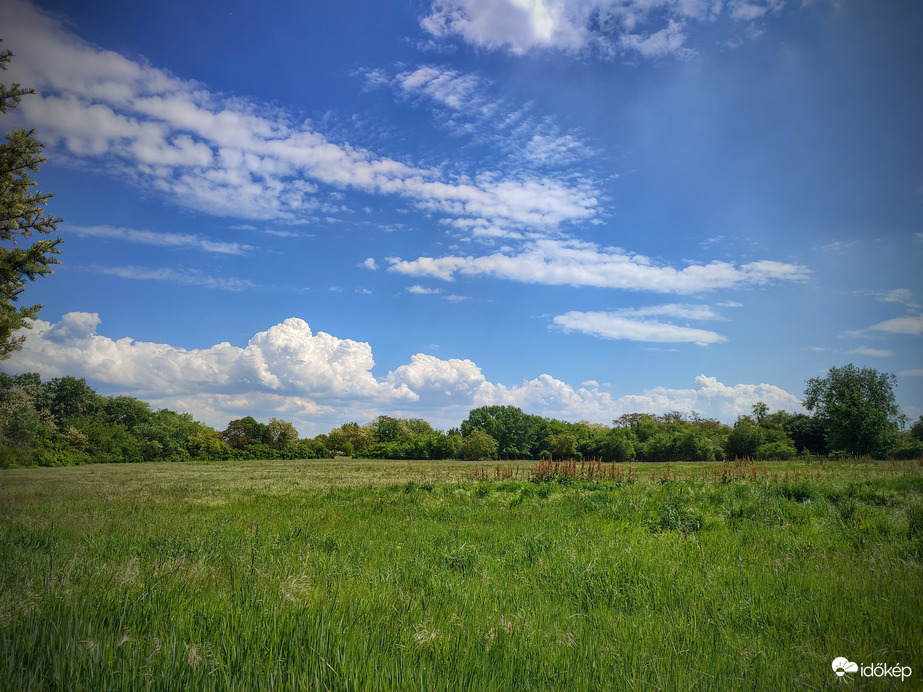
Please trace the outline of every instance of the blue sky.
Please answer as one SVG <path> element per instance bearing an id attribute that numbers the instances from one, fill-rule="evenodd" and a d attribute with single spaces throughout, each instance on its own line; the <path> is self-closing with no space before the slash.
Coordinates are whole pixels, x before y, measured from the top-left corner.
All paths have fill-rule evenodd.
<path id="1" fill-rule="evenodd" d="M 799 410 L 805 380 L 849 362 L 897 374 L 899 403 L 912 419 L 923 414 L 923 291 L 919 269 L 923 255 L 923 97 L 919 88 L 921 3 L 847 0 L 423 0 L 393 3 L 213 2 L 75 0 L 33 3 L 9 0 L 0 5 L 0 36 L 16 56 L 1 79 L 37 89 L 3 125 L 31 127 L 48 146 L 39 185 L 55 195 L 49 210 L 62 217 L 63 261 L 56 274 L 29 286 L 24 300 L 45 304 L 23 350 L 1 365 L 7 371 L 84 377 L 102 393 L 128 393 L 221 427 L 240 415 L 291 420 L 304 436 L 381 414 L 424 417 L 439 427 L 456 426 L 475 405 L 511 404 L 540 415 L 608 423 L 627 411 L 694 411 L 729 422 L 761 399 L 775 409 Z"/>

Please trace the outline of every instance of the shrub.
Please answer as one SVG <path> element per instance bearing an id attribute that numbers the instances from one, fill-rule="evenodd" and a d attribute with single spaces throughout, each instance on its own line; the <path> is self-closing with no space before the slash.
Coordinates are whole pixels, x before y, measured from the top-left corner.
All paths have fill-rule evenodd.
<path id="1" fill-rule="evenodd" d="M 789 440 L 780 440 L 759 445 L 756 450 L 756 458 L 763 460 L 789 460 L 794 459 L 797 455 L 797 451 L 793 443 Z"/>

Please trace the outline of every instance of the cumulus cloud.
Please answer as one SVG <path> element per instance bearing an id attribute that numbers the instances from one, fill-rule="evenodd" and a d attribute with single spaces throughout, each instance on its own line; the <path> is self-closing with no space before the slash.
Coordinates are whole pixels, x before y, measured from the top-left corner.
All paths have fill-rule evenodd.
<path id="1" fill-rule="evenodd" d="M 46 377 L 73 375 L 114 387 L 163 396 L 188 396 L 194 394 L 247 395 L 254 392 L 338 401 L 346 399 L 413 399 L 417 396 L 407 388 L 378 381 L 370 372 L 374 364 L 370 344 L 335 337 L 323 332 L 313 333 L 307 323 L 297 318 L 291 318 L 255 335 L 244 348 L 223 342 L 206 349 L 188 350 L 165 344 L 138 341 L 125 337 L 116 340 L 97 334 L 100 318 L 96 313 L 67 313 L 57 324 L 36 320 L 23 348 L 9 363 L 17 372 L 37 371 Z"/>
<path id="2" fill-rule="evenodd" d="M 656 387 L 645 391 L 642 395 L 622 397 L 619 401 L 626 412 L 638 411 L 659 412 L 666 412 L 671 410 L 704 412 L 704 415 L 726 421 L 731 421 L 740 415 L 749 413 L 755 403 L 762 401 L 774 410 L 782 409 L 790 411 L 803 411 L 800 399 L 780 388 L 770 384 L 747 384 L 727 385 L 714 378 L 703 374 L 695 377 L 696 387 L 687 389 L 674 389 L 663 387 Z"/>
<path id="3" fill-rule="evenodd" d="M 441 359 L 421 352 L 382 377 L 375 377 L 371 345 L 311 330 L 305 321 L 293 317 L 253 336 L 243 348 L 225 342 L 203 349 L 187 349 L 167 344 L 136 341 L 128 337 L 115 339 L 99 334 L 100 316 L 94 313 L 72 312 L 54 324 L 36 319 L 22 350 L 3 363 L 5 372 L 38 372 L 45 379 L 66 375 L 86 378 L 97 390 L 131 394 L 160 406 L 189 411 L 198 418 L 218 427 L 241 415 L 278 416 L 294 422 L 302 434 L 318 434 L 350 420 L 364 422 L 379 414 L 420 416 L 441 427 L 457 426 L 472 407 L 493 404 L 513 405 L 539 415 L 606 423 L 627 412 L 661 413 L 679 409 L 731 421 L 761 399 L 773 408 L 800 409 L 797 398 L 770 384 L 725 384 L 701 374 L 692 389 L 656 388 L 617 397 L 590 380 L 576 388 L 546 373 L 513 385 L 491 382 L 473 361 L 466 359 Z"/>
<path id="4" fill-rule="evenodd" d="M 449 399 L 455 403 L 473 402 L 487 383 L 481 369 L 468 359 L 455 359 L 443 360 L 423 353 L 413 355 L 409 364 L 400 366 L 387 375 L 386 381 L 393 386 L 403 386 L 419 394 Z"/>
<path id="5" fill-rule="evenodd" d="M 438 40 L 456 36 L 466 42 L 483 48 L 509 51 L 515 54 L 548 49 L 571 53 L 594 51 L 601 56 L 636 55 L 646 58 L 658 58 L 671 55 L 682 57 L 692 53 L 685 43 L 693 22 L 709 22 L 723 16 L 733 23 L 746 25 L 754 34 L 754 22 L 781 10 L 781 0 L 630 0 L 615 2 L 611 0 L 434 0 L 430 13 L 421 20 L 421 26 Z"/>
<path id="6" fill-rule="evenodd" d="M 412 276 L 425 276 L 450 281 L 459 276 L 487 276 L 529 283 L 556 285 L 587 286 L 634 290 L 645 290 L 666 293 L 692 293 L 749 284 L 757 285 L 786 280 L 805 280 L 810 270 L 800 265 L 770 261 L 757 261 L 738 266 L 730 262 L 716 261 L 706 264 L 694 264 L 681 268 L 655 264 L 645 256 L 631 254 L 618 248 L 603 248 L 591 243 L 572 240 L 541 239 L 526 243 L 518 253 L 497 253 L 480 257 L 464 256 L 423 257 L 413 260 L 390 258 L 389 270 Z"/>
<path id="7" fill-rule="evenodd" d="M 87 44 L 55 20 L 23 0 L 10 0 L 0 5 L 0 19 L 8 45 L 17 55 L 10 67 L 10 79 L 35 87 L 39 94 L 24 101 L 18 114 L 70 156 L 97 163 L 145 188 L 158 191 L 181 205 L 215 215 L 251 219 L 300 222 L 316 212 L 337 208 L 335 191 L 346 188 L 402 199 L 451 221 L 473 219 L 493 226 L 555 229 L 558 225 L 593 218 L 599 205 L 591 185 L 584 181 L 493 172 L 454 178 L 437 169 L 424 168 L 378 155 L 370 150 L 333 141 L 310 125 L 266 104 L 213 93 L 199 83 L 180 78 L 158 68 Z M 448 106 L 463 98 L 471 87 L 461 75 L 448 81 L 408 73 L 403 80 Z"/>

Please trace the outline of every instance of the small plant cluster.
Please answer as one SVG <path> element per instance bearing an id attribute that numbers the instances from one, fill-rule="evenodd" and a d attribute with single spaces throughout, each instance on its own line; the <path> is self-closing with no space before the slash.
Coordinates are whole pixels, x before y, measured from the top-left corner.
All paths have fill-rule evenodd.
<path id="1" fill-rule="evenodd" d="M 576 459 L 562 460 L 549 459 L 541 459 L 534 467 L 530 478 L 535 482 L 546 482 L 550 481 L 565 482 L 572 480 L 606 480 L 629 483 L 635 480 L 635 468 L 629 463 L 626 468 L 622 464 L 610 463 L 604 463 L 601 459 L 576 461 Z"/>

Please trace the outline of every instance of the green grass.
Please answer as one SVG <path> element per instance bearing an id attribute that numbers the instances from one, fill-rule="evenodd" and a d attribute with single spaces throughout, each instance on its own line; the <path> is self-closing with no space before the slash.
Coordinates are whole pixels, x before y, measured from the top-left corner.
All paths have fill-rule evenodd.
<path id="1" fill-rule="evenodd" d="M 531 463 L 483 467 L 465 462 L 329 461 L 105 465 L 0 472 L 0 689 L 474 689 L 712 689 L 919 689 L 923 671 L 923 471 L 919 464 L 868 463 L 744 465 L 686 464 L 618 466 L 614 479 L 559 473 L 533 483 Z M 905 683 L 832 674 L 831 661 L 841 655 L 857 662 L 910 665 L 915 673 Z"/>

